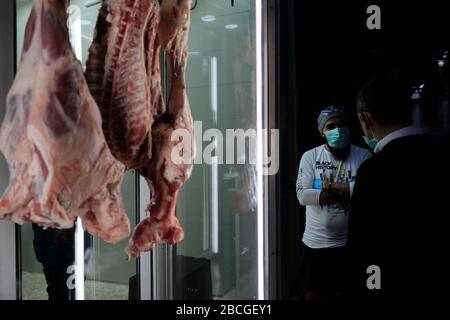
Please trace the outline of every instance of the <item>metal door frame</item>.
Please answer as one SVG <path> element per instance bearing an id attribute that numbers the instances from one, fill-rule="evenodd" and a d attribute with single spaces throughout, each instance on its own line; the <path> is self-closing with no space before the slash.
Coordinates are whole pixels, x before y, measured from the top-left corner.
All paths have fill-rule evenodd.
<path id="1" fill-rule="evenodd" d="M 278 129 L 278 115 L 277 100 L 279 80 L 277 67 L 278 65 L 278 50 L 279 46 L 278 39 L 278 20 L 279 12 L 278 8 L 279 4 L 279 0 L 265 0 L 265 36 L 266 46 L 264 63 L 265 65 L 265 84 L 266 90 L 265 95 L 266 115 L 265 123 L 269 132 L 273 129 Z M 266 270 L 266 299 L 278 299 L 277 289 L 278 255 L 278 234 L 277 230 L 278 212 L 278 183 L 277 185 L 278 174 L 265 177 L 265 203 L 266 207 L 265 226 L 265 244 L 266 248 L 265 252 Z M 267 147 L 271 153 L 277 148 L 271 145 L 271 140 L 269 136 L 267 138 L 268 143 Z M 278 161 L 279 163 L 279 155 L 277 155 Z"/>
<path id="2" fill-rule="evenodd" d="M 152 284 L 152 300 L 173 300 L 173 294 L 173 247 L 174 246 L 162 243 L 163 244 L 156 244 L 153 249 L 151 254 L 152 258 L 151 260 L 152 272 L 151 272 L 153 281 Z M 169 77 L 165 52 L 162 48 L 160 55 L 161 67 L 161 72 L 163 97 L 169 98 Z"/>
<path id="3" fill-rule="evenodd" d="M 147 252 L 141 254 L 140 258 L 138 258 L 137 268 L 137 272 L 139 280 L 140 288 L 140 300 L 153 300 L 154 294 L 152 291 L 152 285 L 153 281 L 152 270 L 154 269 L 153 262 L 153 258 L 154 254 L 151 252 Z M 145 209 L 150 201 L 150 191 L 146 181 L 143 177 L 136 173 L 136 179 L 137 183 L 136 188 L 136 192 L 137 200 L 136 198 L 138 218 L 139 216 L 138 222 L 146 218 Z"/>
<path id="4" fill-rule="evenodd" d="M 5 221 L 0 221 L 0 300 L 14 300 L 21 297 L 20 275 L 20 257 L 17 253 L 20 248 L 20 227 L 11 222 Z M 3 119 L 6 105 L 6 95 L 12 83 L 15 74 L 16 48 L 15 41 L 16 43 L 15 0 L 8 1 L 0 1 L 0 30 L 2 30 L 2 35 L 0 39 L 0 118 Z M 2 189 L 6 187 L 8 183 L 7 179 L 2 179 L 1 183 Z M 0 169 L 7 172 L 6 160 Z"/>

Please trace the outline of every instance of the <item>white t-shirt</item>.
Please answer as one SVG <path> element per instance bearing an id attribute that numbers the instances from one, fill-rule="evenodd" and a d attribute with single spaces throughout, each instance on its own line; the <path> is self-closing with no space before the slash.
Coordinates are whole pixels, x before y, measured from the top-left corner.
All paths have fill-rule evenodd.
<path id="1" fill-rule="evenodd" d="M 350 152 L 345 161 L 339 160 L 332 155 L 325 147 L 325 144 L 304 153 L 300 162 L 296 186 L 297 196 L 301 205 L 306 206 L 306 223 L 302 241 L 307 246 L 311 248 L 329 248 L 345 246 L 347 241 L 348 223 L 348 213 L 344 209 L 333 206 L 320 206 L 319 201 L 321 190 L 321 184 L 326 180 L 341 183 L 350 183 L 350 197 L 351 197 L 357 170 L 362 163 L 371 156 L 371 151 L 352 145 L 351 144 Z"/>

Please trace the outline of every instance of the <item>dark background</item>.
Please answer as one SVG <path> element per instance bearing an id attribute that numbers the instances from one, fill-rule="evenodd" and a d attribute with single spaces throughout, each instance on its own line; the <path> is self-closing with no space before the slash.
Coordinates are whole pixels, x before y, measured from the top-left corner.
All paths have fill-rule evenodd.
<path id="1" fill-rule="evenodd" d="M 416 2 L 390 1 L 315 1 L 279 0 L 276 6 L 278 21 L 278 32 L 279 42 L 277 46 L 278 75 L 277 102 L 278 106 L 277 123 L 280 130 L 280 170 L 277 179 L 278 190 L 277 198 L 278 202 L 277 228 L 279 237 L 277 244 L 277 297 L 284 299 L 292 299 L 298 295 L 300 246 L 304 225 L 304 208 L 299 205 L 295 191 L 295 182 L 299 161 L 303 153 L 324 142 L 316 129 L 316 119 L 322 107 L 334 104 L 342 105 L 353 115 L 352 143 L 363 146 L 362 132 L 357 121 L 355 109 L 356 94 L 363 84 L 375 76 L 387 73 L 399 75 L 408 81 L 411 86 L 425 83 L 422 102 L 425 124 L 430 127 L 442 127 L 442 123 L 449 124 L 448 114 L 444 120 L 437 110 L 444 94 L 448 94 L 448 62 L 444 74 L 440 74 L 437 61 L 444 51 L 449 49 L 450 33 L 450 14 L 443 1 L 420 1 Z M 374 4 L 381 8 L 381 30 L 370 30 L 366 28 L 367 7 Z"/>

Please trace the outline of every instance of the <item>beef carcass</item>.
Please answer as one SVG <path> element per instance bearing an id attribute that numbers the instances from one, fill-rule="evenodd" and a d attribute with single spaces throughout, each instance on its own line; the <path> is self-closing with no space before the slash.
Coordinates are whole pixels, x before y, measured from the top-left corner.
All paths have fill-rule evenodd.
<path id="1" fill-rule="evenodd" d="M 138 170 L 148 181 L 151 189 L 152 199 L 147 209 L 151 215 L 138 225 L 126 250 L 129 258 L 139 256 L 140 252 L 151 250 L 155 243 L 162 242 L 173 244 L 180 242 L 184 236 L 183 230 L 175 214 L 176 203 L 179 191 L 182 186 L 191 175 L 193 162 L 196 152 L 193 129 L 193 123 L 185 85 L 185 73 L 188 57 L 188 38 L 190 22 L 190 14 L 191 0 L 164 0 L 161 9 L 161 18 L 158 35 L 159 42 L 165 50 L 169 69 L 170 81 L 170 92 L 167 106 L 161 115 L 157 116 L 152 128 L 153 156 L 150 162 Z"/>
<path id="2" fill-rule="evenodd" d="M 89 51 L 89 55 L 85 74 L 89 87 L 101 110 L 104 132 L 113 155 L 130 169 L 140 167 L 151 159 L 151 128 L 153 121 L 151 109 L 151 101 L 158 98 L 157 94 L 152 96 L 152 85 L 151 78 L 148 73 L 154 71 L 152 67 L 157 27 L 159 19 L 159 3 L 155 0 L 104 0 L 100 10 L 93 41 Z"/>
<path id="3" fill-rule="evenodd" d="M 0 148 L 6 157 L 10 171 L 10 183 L 0 202 L 0 219 L 8 219 L 18 223 L 31 222 L 44 227 L 69 228 L 73 226 L 75 217 L 81 217 L 85 228 L 92 234 L 97 234 L 105 241 L 114 243 L 128 236 L 130 229 L 129 222 L 124 210 L 120 187 L 125 166 L 114 158 L 108 147 L 101 128 L 101 117 L 98 108 L 87 87 L 80 63 L 75 57 L 70 45 L 66 24 L 67 18 L 66 12 L 68 1 L 43 0 L 35 0 L 26 28 L 22 55 L 18 72 L 7 98 L 7 110 L 0 134 Z"/>

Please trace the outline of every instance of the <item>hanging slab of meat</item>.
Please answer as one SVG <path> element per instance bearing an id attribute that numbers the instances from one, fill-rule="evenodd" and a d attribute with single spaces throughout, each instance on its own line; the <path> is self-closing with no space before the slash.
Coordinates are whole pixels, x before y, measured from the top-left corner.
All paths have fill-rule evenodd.
<path id="1" fill-rule="evenodd" d="M 129 258 L 139 256 L 140 252 L 151 250 L 154 244 L 160 242 L 174 244 L 183 240 L 184 232 L 175 214 L 176 204 L 179 191 L 182 186 L 191 175 L 193 161 L 196 151 L 192 118 L 185 86 L 185 72 L 188 56 L 188 40 L 191 0 L 164 0 L 161 9 L 161 18 L 158 35 L 161 45 L 166 51 L 167 60 L 170 78 L 170 93 L 167 106 L 161 116 L 157 117 L 152 127 L 153 151 L 153 159 L 139 170 L 147 180 L 151 188 L 152 200 L 147 209 L 151 215 L 139 224 L 136 229 L 126 251 Z"/>
<path id="2" fill-rule="evenodd" d="M 151 108 L 152 100 L 161 99 L 162 95 L 152 94 L 151 88 L 159 84 L 152 81 L 151 72 L 157 72 L 160 79 L 159 64 L 156 69 L 152 64 L 160 61 L 153 57 L 157 50 L 155 46 L 157 28 L 159 20 L 159 3 L 155 0 L 107 0 L 102 2 L 94 37 L 89 53 L 85 75 L 90 89 L 101 110 L 103 125 L 103 130 L 113 155 L 130 169 L 139 167 L 151 160 L 152 142 L 150 135 L 153 119 Z"/>
<path id="3" fill-rule="evenodd" d="M 35 0 L 26 28 L 23 50 L 19 69 L 11 89 L 8 94 L 6 115 L 0 133 L 0 148 L 7 159 L 10 171 L 10 183 L 0 202 L 0 219 L 7 219 L 19 223 L 32 222 L 44 227 L 69 228 L 73 226 L 75 217 L 81 217 L 85 228 L 92 234 L 98 235 L 107 242 L 116 242 L 128 236 L 130 228 L 128 219 L 123 208 L 120 186 L 123 178 L 124 166 L 113 157 L 108 147 L 101 128 L 101 118 L 98 108 L 87 87 L 80 63 L 75 57 L 71 48 L 66 23 L 67 17 L 66 12 L 68 1 Z"/>

